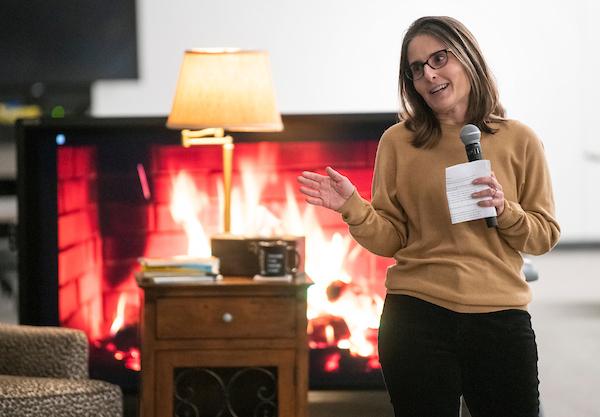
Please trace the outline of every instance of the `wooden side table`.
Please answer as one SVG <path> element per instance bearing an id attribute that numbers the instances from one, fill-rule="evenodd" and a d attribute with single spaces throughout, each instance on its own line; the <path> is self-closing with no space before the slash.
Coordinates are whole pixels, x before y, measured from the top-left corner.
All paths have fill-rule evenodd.
<path id="1" fill-rule="evenodd" d="M 273 417 L 307 417 L 308 359 L 306 300 L 307 280 L 303 274 L 290 282 L 267 282 L 238 277 L 226 277 L 219 281 L 188 284 L 154 284 L 138 279 L 138 285 L 144 290 L 144 305 L 141 321 L 141 357 L 142 363 L 140 409 L 142 417 L 192 416 Z"/>

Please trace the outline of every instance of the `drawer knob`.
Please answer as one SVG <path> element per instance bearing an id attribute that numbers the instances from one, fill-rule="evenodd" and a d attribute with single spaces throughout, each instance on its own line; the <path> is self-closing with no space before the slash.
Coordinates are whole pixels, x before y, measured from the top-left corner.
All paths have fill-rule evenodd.
<path id="1" fill-rule="evenodd" d="M 229 323 L 233 321 L 233 315 L 230 313 L 224 313 L 222 317 L 222 318 L 225 323 Z"/>

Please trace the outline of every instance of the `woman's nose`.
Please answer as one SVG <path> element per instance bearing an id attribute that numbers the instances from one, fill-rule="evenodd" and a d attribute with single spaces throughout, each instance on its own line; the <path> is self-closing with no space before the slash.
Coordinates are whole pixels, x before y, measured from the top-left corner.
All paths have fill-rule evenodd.
<path id="1" fill-rule="evenodd" d="M 437 70 L 434 69 L 428 65 L 424 65 L 423 69 L 424 75 L 424 77 L 428 79 L 428 80 L 432 80 L 436 78 L 437 74 Z"/>

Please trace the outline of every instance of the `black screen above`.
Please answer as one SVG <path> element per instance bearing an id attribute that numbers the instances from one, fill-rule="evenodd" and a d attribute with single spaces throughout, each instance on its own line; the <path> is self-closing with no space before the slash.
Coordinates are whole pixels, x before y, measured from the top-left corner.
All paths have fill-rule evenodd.
<path id="1" fill-rule="evenodd" d="M 116 79 L 137 78 L 136 0 L 2 0 L 2 10 L 0 14 L 0 86 L 30 85 L 35 83 L 54 84 L 74 84 L 85 85 L 99 79 Z"/>

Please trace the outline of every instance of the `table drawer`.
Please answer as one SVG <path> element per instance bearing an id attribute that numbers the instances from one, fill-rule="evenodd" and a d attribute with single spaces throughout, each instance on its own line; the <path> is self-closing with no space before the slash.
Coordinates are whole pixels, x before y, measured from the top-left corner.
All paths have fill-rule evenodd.
<path id="1" fill-rule="evenodd" d="M 158 299 L 156 305 L 156 331 L 158 339 L 191 338 L 266 338 L 295 337 L 295 299 L 291 297 L 201 297 L 190 298 L 178 297 L 172 298 Z"/>

